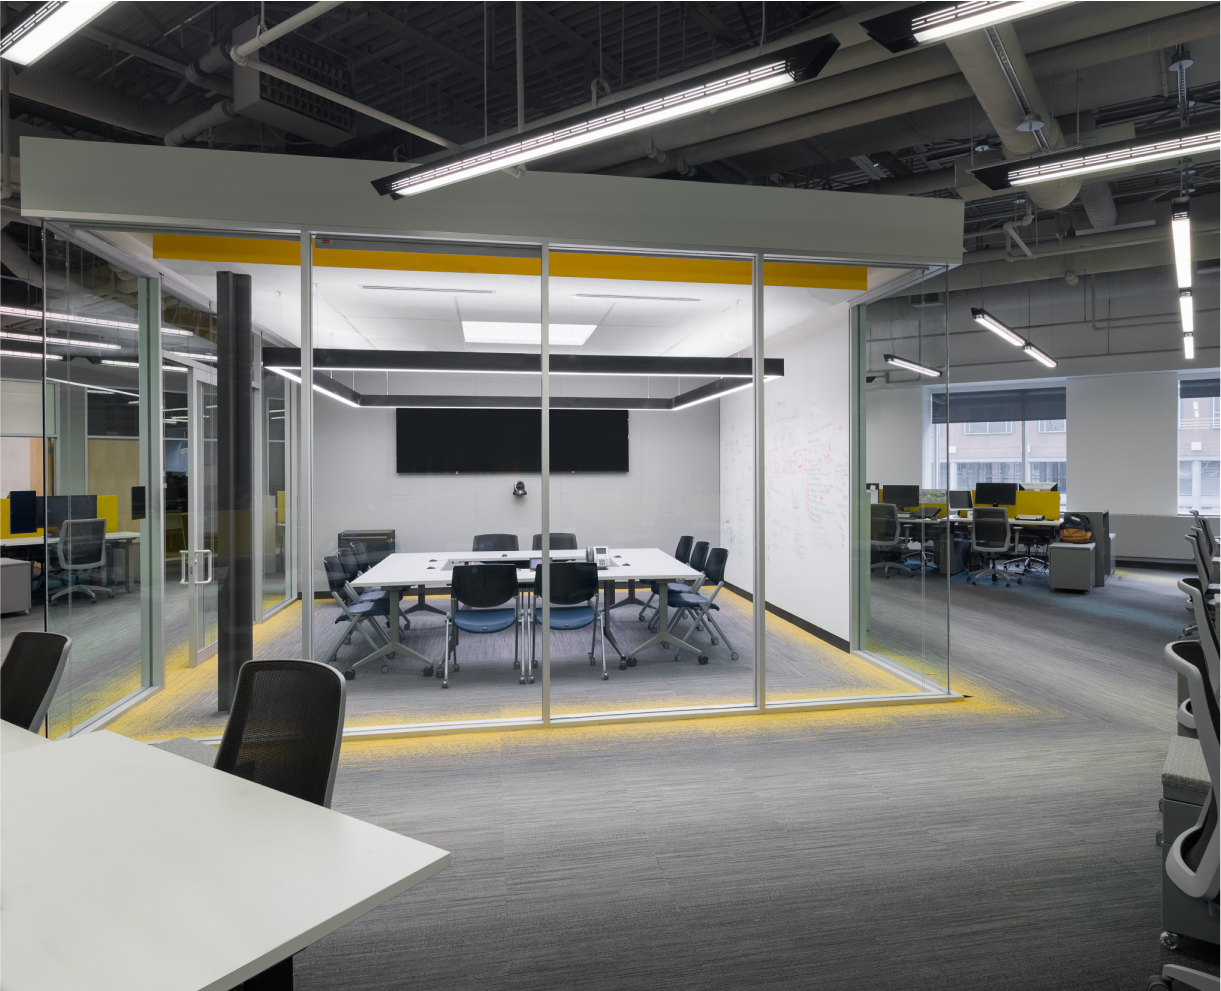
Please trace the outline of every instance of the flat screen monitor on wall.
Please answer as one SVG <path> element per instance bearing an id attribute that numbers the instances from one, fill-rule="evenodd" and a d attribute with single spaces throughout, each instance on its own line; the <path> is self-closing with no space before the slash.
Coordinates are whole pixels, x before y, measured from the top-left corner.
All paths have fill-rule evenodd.
<path id="1" fill-rule="evenodd" d="M 994 506 L 1015 505 L 1018 487 L 1016 483 L 982 483 L 977 484 L 975 491 L 975 502 L 977 507 L 984 506 Z"/>
<path id="2" fill-rule="evenodd" d="M 541 471 L 541 414 L 539 410 L 489 409 L 402 408 L 396 410 L 396 469 L 398 474 L 500 474 L 537 473 Z M 600 473 L 627 472 L 629 468 L 629 447 L 628 410 L 552 410 L 550 414 L 551 440 L 551 469 L 553 473 Z"/>

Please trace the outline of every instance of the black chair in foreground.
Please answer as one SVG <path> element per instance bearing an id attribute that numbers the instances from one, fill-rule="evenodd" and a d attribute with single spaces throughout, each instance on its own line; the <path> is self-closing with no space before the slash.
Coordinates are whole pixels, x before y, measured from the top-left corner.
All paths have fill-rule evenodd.
<path id="1" fill-rule="evenodd" d="M 576 550 L 578 546 L 576 534 L 570 533 L 558 533 L 552 532 L 550 536 L 550 550 Z M 541 550 L 542 533 L 533 535 L 532 544 L 532 550 Z"/>
<path id="2" fill-rule="evenodd" d="M 330 665 L 307 660 L 248 660 L 240 668 L 229 715 L 215 761 L 215 768 L 314 804 L 330 808 L 340 749 L 346 702 L 346 680 Z M 293 988 L 293 960 L 291 956 L 244 982 L 244 991 L 268 991 Z"/>
<path id="3" fill-rule="evenodd" d="M 96 593 L 94 589 L 78 583 L 78 576 L 105 567 L 105 541 L 106 519 L 89 519 L 65 520 L 59 530 L 57 557 L 59 570 L 65 576 L 66 584 L 52 594 L 51 599 L 53 605 L 62 597 L 78 591 L 87 595 L 91 602 L 96 602 Z M 112 599 L 114 595 L 112 590 L 102 584 L 101 589 Z"/>
<path id="4" fill-rule="evenodd" d="M 551 562 L 550 613 L 550 630 L 575 630 L 594 624 L 588 656 L 591 666 L 595 664 L 594 647 L 602 627 L 597 564 L 588 562 Z M 525 662 L 521 681 L 534 683 L 534 635 L 532 624 L 530 635 L 530 658 Z M 543 573 L 541 564 L 535 568 L 534 597 L 541 602 L 543 592 Z M 535 605 L 530 615 L 533 624 L 542 624 L 542 605 Z M 605 652 L 605 637 L 603 633 L 602 644 L 603 680 L 608 680 Z"/>
<path id="5" fill-rule="evenodd" d="M 669 609 L 676 610 L 671 621 L 671 627 L 683 613 L 691 617 L 692 623 L 690 634 L 701 627 L 707 630 L 709 626 L 716 632 L 717 636 L 710 635 L 711 644 L 716 646 L 721 639 L 729 649 L 732 661 L 740 657 L 710 612 L 720 610 L 714 600 L 725 585 L 724 575 L 728 552 L 725 548 L 714 548 L 709 552 L 704 571 L 706 579 L 716 585 L 711 594 L 706 596 L 697 591 L 676 592 L 670 591 L 668 599 Z M 708 664 L 708 657 L 701 654 L 698 658 L 699 664 Z M 676 660 L 682 660 L 681 652 L 675 655 Z"/>
<path id="6" fill-rule="evenodd" d="M 0 666 L 0 719 L 36 733 L 45 717 L 65 669 L 72 643 L 70 638 L 57 633 L 35 632 L 19 632 L 14 638 Z"/>
<path id="7" fill-rule="evenodd" d="M 518 585 L 516 564 L 494 564 L 455 565 L 452 577 L 451 609 L 446 619 L 446 653 L 443 672 L 443 688 L 448 688 L 448 676 L 451 664 L 454 671 L 460 670 L 457 655 L 460 632 L 478 635 L 500 632 L 521 622 L 517 599 Z M 514 669 L 520 668 L 520 626 L 514 633 Z"/>

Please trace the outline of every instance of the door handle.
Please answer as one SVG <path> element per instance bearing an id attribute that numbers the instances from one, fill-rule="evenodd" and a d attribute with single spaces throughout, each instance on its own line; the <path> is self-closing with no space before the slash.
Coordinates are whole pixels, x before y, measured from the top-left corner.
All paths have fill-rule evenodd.
<path id="1" fill-rule="evenodd" d="M 179 584 L 184 585 L 189 584 L 189 576 L 188 557 L 189 551 L 184 549 L 179 551 L 180 559 L 180 568 L 181 576 Z"/>
<path id="2" fill-rule="evenodd" d="M 206 570 L 207 578 L 202 581 L 195 580 L 195 584 L 200 585 L 207 585 L 212 583 L 213 577 L 213 551 L 206 549 L 196 550 L 195 554 L 205 554 Z"/>

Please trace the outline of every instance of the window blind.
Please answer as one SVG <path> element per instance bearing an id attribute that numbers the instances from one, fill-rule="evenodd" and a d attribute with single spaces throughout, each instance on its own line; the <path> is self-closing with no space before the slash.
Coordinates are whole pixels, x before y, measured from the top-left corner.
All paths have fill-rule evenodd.
<path id="1" fill-rule="evenodd" d="M 932 397 L 932 423 L 952 423 L 1066 419 L 1065 387 L 1061 386 L 1031 389 L 995 390 L 971 392 L 949 393 L 947 410 L 946 393 L 934 393 Z"/>
<path id="2" fill-rule="evenodd" d="M 1180 398 L 1184 399 L 1217 397 L 1221 392 L 1221 379 L 1213 378 L 1209 379 L 1180 379 Z"/>

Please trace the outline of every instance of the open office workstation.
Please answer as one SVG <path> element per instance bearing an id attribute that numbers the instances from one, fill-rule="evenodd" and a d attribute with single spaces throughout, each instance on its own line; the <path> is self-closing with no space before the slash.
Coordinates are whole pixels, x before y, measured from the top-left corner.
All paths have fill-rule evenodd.
<path id="1" fill-rule="evenodd" d="M 115 4 L 50 54 L 9 58 L 66 5 L 3 4 L 4 229 L 0 298 L 0 708 L 5 988 L 298 991 L 319 987 L 824 987 L 1217 987 L 1217 610 L 1221 451 L 1217 275 L 1216 4 L 939 4 L 907 10 L 812 4 L 491 5 Z"/>

